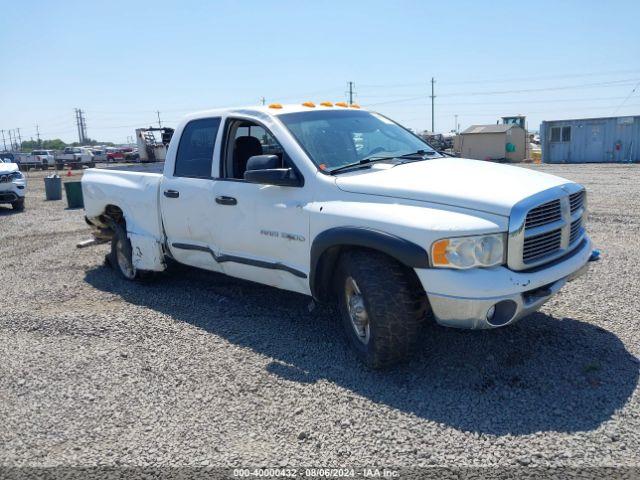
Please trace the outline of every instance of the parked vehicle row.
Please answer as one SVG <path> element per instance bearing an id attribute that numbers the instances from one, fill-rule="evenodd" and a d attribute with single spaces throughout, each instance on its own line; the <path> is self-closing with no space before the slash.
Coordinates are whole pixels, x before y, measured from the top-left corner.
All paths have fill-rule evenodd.
<path id="1" fill-rule="evenodd" d="M 427 312 L 441 325 L 475 329 L 495 328 L 510 324 L 537 310 L 569 281 L 584 273 L 593 250 L 585 229 L 586 193 L 581 185 L 552 175 L 491 162 L 445 157 L 416 135 L 382 115 L 341 105 L 301 105 L 212 110 L 188 116 L 179 124 L 168 148 L 163 173 L 90 168 L 81 179 L 87 220 L 96 227 L 96 241 L 112 240 L 110 262 L 125 279 L 134 280 L 166 269 L 169 260 L 309 295 L 319 302 L 337 302 L 344 332 L 357 355 L 370 367 L 384 367 L 406 358 L 412 351 Z"/>

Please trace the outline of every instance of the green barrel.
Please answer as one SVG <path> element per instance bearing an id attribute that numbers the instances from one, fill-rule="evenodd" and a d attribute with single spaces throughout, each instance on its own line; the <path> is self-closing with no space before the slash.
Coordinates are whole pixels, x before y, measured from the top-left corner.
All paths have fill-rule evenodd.
<path id="1" fill-rule="evenodd" d="M 64 186 L 67 198 L 68 208 L 72 209 L 77 208 L 82 208 L 84 207 L 81 183 L 80 181 L 75 181 L 73 182 L 65 182 Z"/>

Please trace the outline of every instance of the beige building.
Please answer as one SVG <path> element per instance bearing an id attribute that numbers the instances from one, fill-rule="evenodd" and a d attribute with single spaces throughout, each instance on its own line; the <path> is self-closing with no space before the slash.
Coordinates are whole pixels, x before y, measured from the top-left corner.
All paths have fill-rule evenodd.
<path id="1" fill-rule="evenodd" d="M 493 160 L 515 162 L 522 162 L 526 157 L 526 130 L 518 125 L 508 124 L 492 124 L 488 125 L 473 125 L 455 137 L 454 150 L 459 153 L 461 157 L 482 160 Z"/>

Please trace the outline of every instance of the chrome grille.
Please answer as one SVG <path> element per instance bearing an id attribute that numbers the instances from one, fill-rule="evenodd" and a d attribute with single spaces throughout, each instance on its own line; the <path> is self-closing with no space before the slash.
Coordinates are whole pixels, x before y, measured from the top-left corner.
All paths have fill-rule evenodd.
<path id="1" fill-rule="evenodd" d="M 587 200 L 584 188 L 578 184 L 571 183 L 551 188 L 520 201 L 512 208 L 509 223 L 509 236 L 507 252 L 507 264 L 511 270 L 525 270 L 545 264 L 561 257 L 581 245 L 580 240 L 585 236 L 584 219 L 586 214 Z"/>
<path id="2" fill-rule="evenodd" d="M 525 225 L 525 229 L 529 229 L 555 222 L 562 218 L 560 200 L 556 199 L 534 208 L 527 214 Z"/>
<path id="3" fill-rule="evenodd" d="M 582 218 L 578 218 L 578 219 L 571 223 L 570 234 L 570 238 L 569 243 L 572 244 L 578 239 L 582 231 Z"/>
<path id="4" fill-rule="evenodd" d="M 7 183 L 11 181 L 11 175 L 0 175 L 0 183 Z"/>
<path id="5" fill-rule="evenodd" d="M 523 247 L 523 262 L 528 264 L 548 255 L 555 253 L 561 249 L 561 229 L 557 229 L 549 232 L 533 236 L 525 239 Z"/>
<path id="6" fill-rule="evenodd" d="M 574 193 L 569 196 L 570 210 L 572 214 L 584 206 L 584 201 L 585 191 L 581 189 L 581 191 Z"/>

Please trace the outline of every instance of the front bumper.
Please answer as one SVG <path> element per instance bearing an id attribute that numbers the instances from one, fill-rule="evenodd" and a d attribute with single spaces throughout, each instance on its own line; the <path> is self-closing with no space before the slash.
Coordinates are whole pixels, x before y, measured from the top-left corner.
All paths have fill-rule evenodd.
<path id="1" fill-rule="evenodd" d="M 20 199 L 25 196 L 26 185 L 24 180 L 18 180 L 11 183 L 0 183 L 0 203 L 10 203 Z"/>
<path id="2" fill-rule="evenodd" d="M 433 312 L 437 322 L 443 325 L 459 328 L 476 329 L 493 328 L 510 324 L 537 310 L 569 281 L 573 280 L 586 272 L 592 249 L 590 240 L 586 235 L 581 245 L 566 257 L 528 272 L 516 272 L 503 267 L 487 269 L 454 270 L 448 269 L 416 269 L 417 274 L 427 294 Z M 496 307 L 493 317 L 488 321 L 487 314 L 491 307 Z"/>

